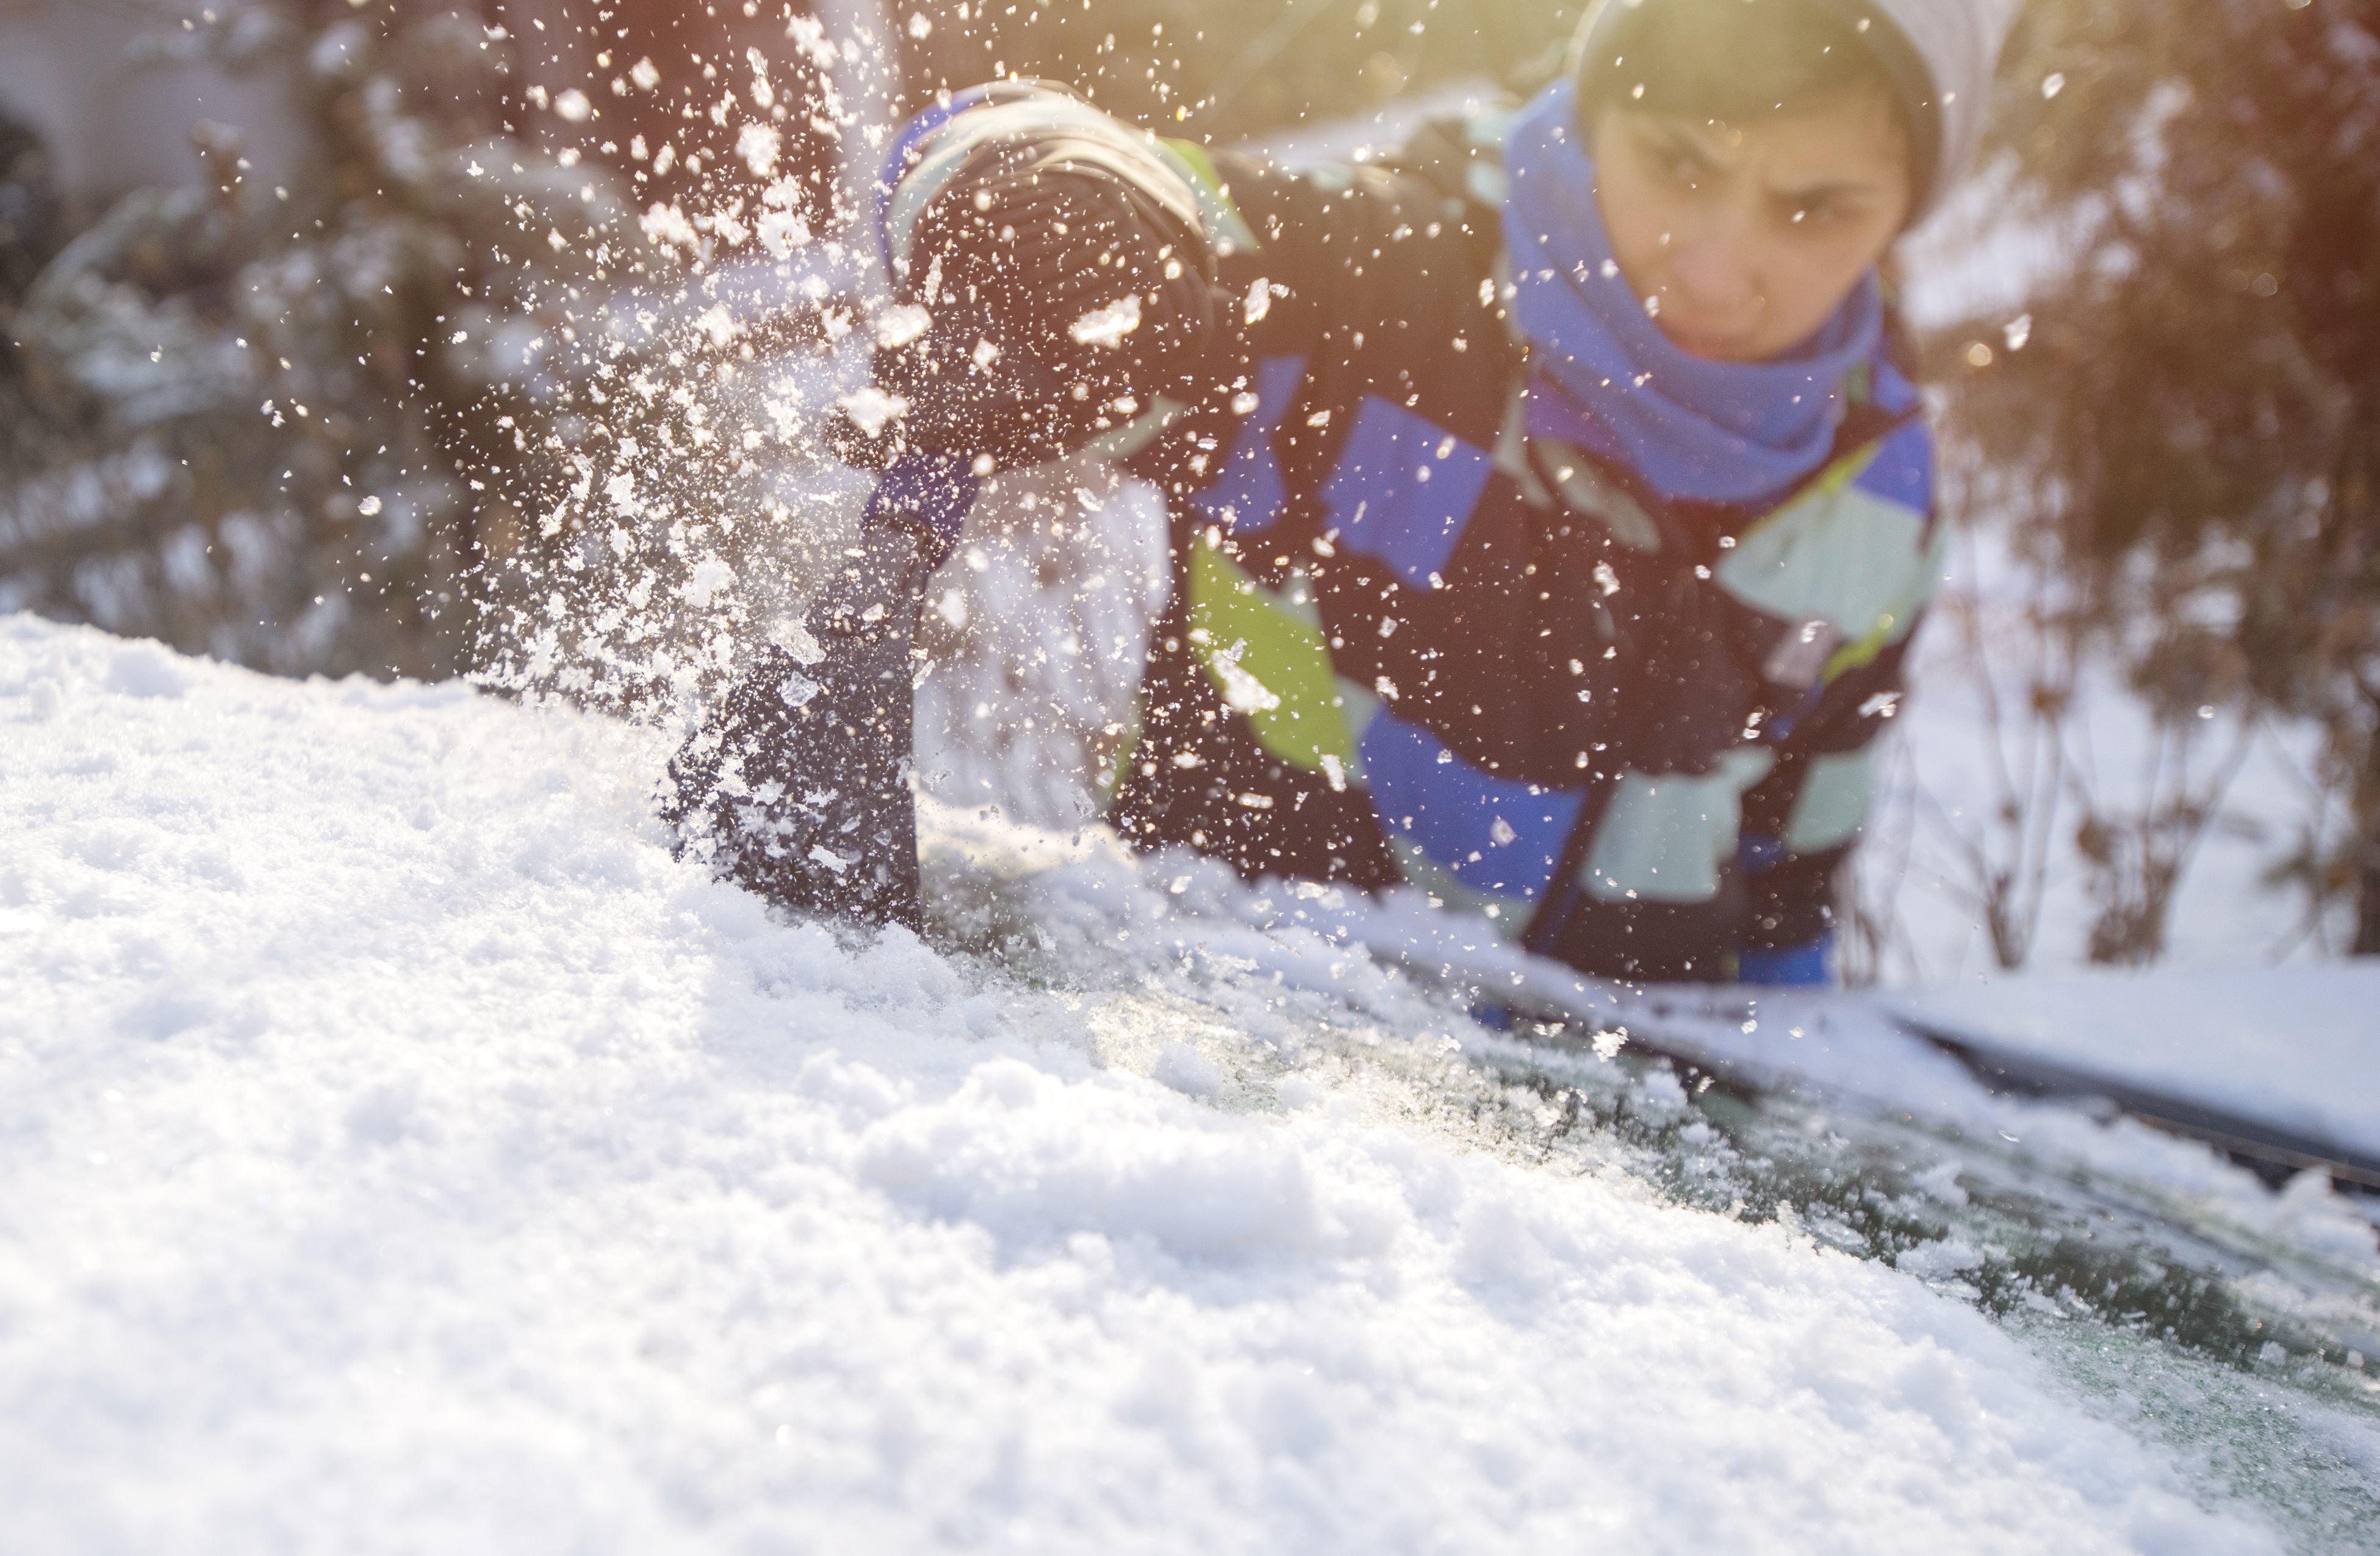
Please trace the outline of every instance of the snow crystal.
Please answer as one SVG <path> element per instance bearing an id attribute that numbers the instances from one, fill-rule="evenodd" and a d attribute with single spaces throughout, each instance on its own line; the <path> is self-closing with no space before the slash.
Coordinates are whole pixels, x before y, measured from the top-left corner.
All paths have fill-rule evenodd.
<path id="1" fill-rule="evenodd" d="M 1121 345 L 1123 336 L 1138 327 L 1141 318 L 1141 299 L 1137 294 L 1127 294 L 1116 301 L 1087 312 L 1069 326 L 1069 335 L 1077 343 L 1112 349 Z"/>
<path id="2" fill-rule="evenodd" d="M 889 348 L 904 345 L 920 337 L 931 324 L 931 315 L 924 307 L 914 304 L 896 304 L 885 307 L 877 316 L 875 332 L 878 345 Z"/>
<path id="3" fill-rule="evenodd" d="M 905 399 L 873 385 L 868 385 L 842 397 L 837 403 L 856 426 L 870 438 L 879 437 L 889 422 L 905 414 L 908 407 Z"/>
<path id="4" fill-rule="evenodd" d="M 774 127 L 748 122 L 738 127 L 736 154 L 746 164 L 756 179 L 773 178 L 781 152 L 782 136 Z"/>

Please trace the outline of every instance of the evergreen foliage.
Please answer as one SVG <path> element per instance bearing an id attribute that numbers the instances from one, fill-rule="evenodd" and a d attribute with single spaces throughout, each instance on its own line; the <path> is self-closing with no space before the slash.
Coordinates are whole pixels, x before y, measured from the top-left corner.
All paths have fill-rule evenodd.
<path id="1" fill-rule="evenodd" d="M 475 11 L 406 0 L 261 0 L 160 35 L 159 52 L 286 81 L 303 139 L 285 185 L 263 183 L 237 128 L 203 123 L 193 131 L 206 186 L 129 194 L 41 271 L 14 322 L 30 391 L 47 423 L 76 432 L 46 458 L 19 462 L 0 494 L 0 608 L 29 608 L 286 673 L 450 674 L 470 644 L 469 579 L 485 549 L 520 544 L 524 490 L 552 479 L 554 382 L 536 366 L 536 342 L 571 287 L 602 275 L 605 229 L 622 213 L 607 181 L 581 178 L 510 131 L 507 35 Z M 478 472 L 516 469 L 515 490 L 492 492 Z"/>

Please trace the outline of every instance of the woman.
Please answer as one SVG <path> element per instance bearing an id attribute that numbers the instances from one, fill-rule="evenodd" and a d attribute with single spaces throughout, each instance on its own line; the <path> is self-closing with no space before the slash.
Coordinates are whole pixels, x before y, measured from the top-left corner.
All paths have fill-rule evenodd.
<path id="1" fill-rule="evenodd" d="M 1387 164 L 1289 170 L 1150 138 L 1036 82 L 980 88 L 919 116 L 895 147 L 881 223 L 896 284 L 920 332 L 882 352 L 843 446 L 885 473 L 859 556 L 811 617 L 823 658 L 763 664 L 679 759 L 683 826 L 747 882 L 786 901 L 916 921 L 914 819 L 893 772 L 907 748 L 907 636 L 927 573 L 949 551 L 977 476 L 1091 445 L 1169 492 L 1176 586 L 1153 635 L 1136 737 L 1121 763 L 1110 817 L 1137 846 L 1187 845 L 1258 874 L 1417 885 L 1588 972 L 1625 978 L 1823 982 L 1833 921 L 1832 879 L 1866 812 L 1869 746 L 1896 705 L 1901 652 L 1940 573 L 1929 444 L 1876 267 L 1906 224 L 1937 204 L 1973 156 L 2007 7 L 1993 0 L 1603 0 L 1583 22 L 1569 76 L 1517 113 L 1431 127 Z"/>

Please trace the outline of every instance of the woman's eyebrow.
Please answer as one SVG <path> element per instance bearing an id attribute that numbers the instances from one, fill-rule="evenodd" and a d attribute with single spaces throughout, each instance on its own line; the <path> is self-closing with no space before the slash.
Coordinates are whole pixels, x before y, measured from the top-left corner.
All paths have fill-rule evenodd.
<path id="1" fill-rule="evenodd" d="M 1657 121 L 1647 127 L 1650 132 L 1666 150 L 1689 154 L 1705 163 L 1719 165 L 1715 148 L 1708 145 L 1699 137 L 1686 129 Z"/>
<path id="2" fill-rule="evenodd" d="M 1794 188 L 1771 188 L 1770 194 L 1779 199 L 1805 205 L 1845 197 L 1856 198 L 1876 194 L 1880 187 L 1872 179 L 1843 179 L 1825 181 Z"/>

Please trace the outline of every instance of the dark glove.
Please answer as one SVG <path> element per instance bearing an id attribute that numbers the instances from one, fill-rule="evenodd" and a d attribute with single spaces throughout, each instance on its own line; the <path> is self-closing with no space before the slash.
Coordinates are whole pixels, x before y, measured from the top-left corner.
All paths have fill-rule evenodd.
<path id="1" fill-rule="evenodd" d="M 852 463 L 880 468 L 905 447 L 948 452 L 988 452 L 1002 465 L 1038 462 L 1075 449 L 1146 410 L 1157 394 L 1195 399 L 1231 333 L 1230 300 L 1211 278 L 1212 262 L 1200 235 L 1162 202 L 1106 168 L 1066 163 L 1060 150 L 1030 147 L 1001 156 L 954 181 L 919 216 L 903 299 L 927 308 L 932 323 L 913 341 L 877 349 L 874 365 L 877 385 L 906 401 L 908 411 L 875 439 L 844 428 L 836 437 L 837 452 Z"/>
<path id="2" fill-rule="evenodd" d="M 929 562 L 917 536 L 890 525 L 871 530 L 809 612 L 806 629 L 824 652 L 806 665 L 782 647 L 766 648 L 669 765 L 674 789 L 663 815 L 678 832 L 681 849 L 706 856 L 718 872 L 784 908 L 922 928 L 914 798 L 908 786 L 913 723 L 912 644 Z"/>

